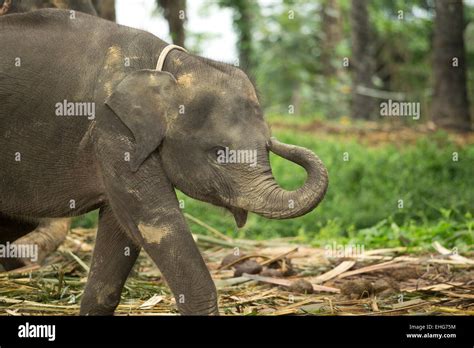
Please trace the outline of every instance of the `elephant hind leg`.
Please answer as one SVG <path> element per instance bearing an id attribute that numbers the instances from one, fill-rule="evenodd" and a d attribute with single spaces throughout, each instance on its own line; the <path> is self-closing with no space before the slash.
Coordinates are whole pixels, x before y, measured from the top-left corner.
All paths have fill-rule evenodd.
<path id="1" fill-rule="evenodd" d="M 8 216 L 0 213 L 0 244 L 6 248 L 7 243 L 11 243 L 34 230 L 39 224 L 39 220 L 24 220 L 19 218 L 13 217 Z M 23 259 L 5 257 L 9 255 L 0 255 L 0 271 L 3 269 L 7 271 L 21 267 L 25 266 Z"/>
<path id="2" fill-rule="evenodd" d="M 38 252 L 37 259 L 33 263 L 28 259 L 24 260 L 25 264 L 37 263 L 41 264 L 47 256 L 54 252 L 65 240 L 68 232 L 70 231 L 71 221 L 69 218 L 58 218 L 56 219 L 42 219 L 36 229 L 20 238 L 15 240 L 14 244 L 23 245 L 38 245 Z"/>
<path id="3" fill-rule="evenodd" d="M 65 239 L 70 227 L 70 219 L 52 219 L 28 220 L 14 219 L 0 215 L 0 243 L 5 245 L 7 242 L 11 244 L 10 246 L 21 246 L 18 250 L 31 247 L 35 254 L 33 257 L 20 257 L 0 258 L 0 264 L 7 271 L 36 263 L 40 263 L 61 244 Z"/>

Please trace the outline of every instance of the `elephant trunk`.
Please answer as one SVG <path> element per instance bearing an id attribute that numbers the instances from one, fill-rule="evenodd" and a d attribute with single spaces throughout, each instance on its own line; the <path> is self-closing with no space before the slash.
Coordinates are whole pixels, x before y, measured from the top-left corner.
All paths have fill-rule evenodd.
<path id="1" fill-rule="evenodd" d="M 303 186 L 293 191 L 287 191 L 279 186 L 272 175 L 265 181 L 267 185 L 264 190 L 258 193 L 259 197 L 254 197 L 248 202 L 249 206 L 248 210 L 268 218 L 277 219 L 286 219 L 301 216 L 313 210 L 323 199 L 327 189 L 328 183 L 328 173 L 322 161 L 313 153 L 308 149 L 292 145 L 282 143 L 272 138 L 268 144 L 268 149 L 272 152 L 286 159 L 302 166 L 307 172 L 307 179 Z"/>

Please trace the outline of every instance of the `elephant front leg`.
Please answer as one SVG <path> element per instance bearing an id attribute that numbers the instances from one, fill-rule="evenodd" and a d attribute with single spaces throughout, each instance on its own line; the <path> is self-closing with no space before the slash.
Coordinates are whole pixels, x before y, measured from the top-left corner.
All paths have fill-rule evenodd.
<path id="1" fill-rule="evenodd" d="M 102 159 L 103 178 L 110 206 L 122 226 L 126 227 L 133 237 L 152 259 L 159 269 L 174 295 L 180 313 L 186 315 L 218 315 L 216 288 L 204 261 L 191 234 L 180 209 L 174 188 L 161 167 L 158 153 L 154 153 L 142 164 L 137 172 L 132 172 L 128 162 L 123 161 L 123 153 L 129 150 L 129 144 L 115 144 L 112 149 L 105 139 L 103 144 L 99 144 L 98 151 L 99 155 Z"/>
<path id="2" fill-rule="evenodd" d="M 215 286 L 205 263 L 179 209 L 175 208 L 169 213 L 160 215 L 153 223 L 138 223 L 138 231 L 143 240 L 142 245 L 158 267 L 175 296 L 177 307 L 182 315 L 218 315 L 217 294 Z"/>
<path id="3" fill-rule="evenodd" d="M 87 283 L 81 303 L 80 315 L 112 315 L 120 300 L 122 290 L 126 280 L 138 256 L 140 249 L 126 233 L 117 221 L 112 211 L 108 208 L 102 208 L 99 217 L 99 226 Z"/>

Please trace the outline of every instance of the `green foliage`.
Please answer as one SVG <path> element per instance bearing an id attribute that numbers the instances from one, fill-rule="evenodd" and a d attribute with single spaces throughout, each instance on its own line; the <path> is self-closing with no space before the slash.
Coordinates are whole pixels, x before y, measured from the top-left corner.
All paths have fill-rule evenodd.
<path id="1" fill-rule="evenodd" d="M 351 57 L 350 1 L 338 1 L 343 36 L 335 51 L 330 53 L 332 57 L 332 65 L 338 69 L 336 74 L 329 76 L 323 74 L 322 60 L 325 35 L 323 31 L 321 12 L 324 1 L 283 1 L 260 2 L 261 16 L 256 16 L 252 27 L 254 44 L 255 66 L 252 70 L 260 90 L 263 103 L 269 113 L 287 113 L 288 105 L 298 104 L 298 114 L 311 114 L 316 110 L 331 118 L 347 115 L 350 101 L 348 93 L 351 85 L 349 69 L 342 68 L 343 57 Z M 383 0 L 370 2 L 369 14 L 374 36 L 374 50 L 377 71 L 372 80 L 378 89 L 405 93 L 406 100 L 420 102 L 423 110 L 429 110 L 432 95 L 432 31 L 434 14 L 433 1 L 429 0 Z M 474 8 L 470 2 L 464 2 L 466 24 L 471 23 L 466 29 L 467 63 L 468 67 L 469 95 L 473 95 L 474 83 L 474 51 L 472 47 Z M 471 108 L 474 114 L 474 102 Z"/>
<path id="2" fill-rule="evenodd" d="M 459 149 L 447 139 L 446 134 L 440 133 L 432 138 L 422 138 L 413 146 L 388 146 L 369 148 L 351 140 L 330 139 L 318 140 L 313 137 L 282 131 L 276 131 L 277 137 L 284 142 L 295 143 L 310 148 L 319 155 L 328 168 L 330 177 L 330 185 L 325 200 L 315 211 L 301 218 L 284 221 L 269 221 L 256 217 L 256 221 L 244 233 L 251 237 L 266 238 L 274 235 L 285 236 L 294 235 L 313 236 L 316 241 L 322 238 L 317 231 L 331 235 L 331 238 L 349 238 L 351 231 L 357 231 L 365 239 L 364 233 L 374 231 L 365 229 L 376 226 L 375 230 L 383 234 L 387 231 L 386 225 L 377 225 L 380 221 L 390 221 L 389 227 L 393 224 L 399 226 L 409 226 L 408 238 L 422 230 L 424 225 L 427 230 L 427 236 L 432 236 L 440 232 L 439 221 L 452 221 L 454 230 L 466 221 L 473 221 L 469 214 L 474 206 L 472 166 L 474 159 L 474 147 Z M 285 187 L 292 188 L 299 186 L 304 181 L 304 172 L 299 168 L 295 171 L 282 159 L 274 158 L 274 171 L 277 178 Z M 383 245 L 382 239 L 378 238 L 368 235 L 371 244 Z M 426 243 L 431 238 L 413 240 L 414 245 Z M 459 152 L 459 162 L 452 161 L 453 152 Z M 472 234 L 460 239 L 468 245 Z M 403 199 L 403 209 L 398 208 L 398 199 Z M 343 156 L 346 151 L 349 155 L 349 160 L 345 162 Z M 399 240 L 391 243 L 401 244 Z M 440 237 L 449 237 L 448 233 Z"/>
<path id="3" fill-rule="evenodd" d="M 317 59 L 321 54 L 320 49 L 317 43 L 319 34 L 318 5 L 309 3 L 284 1 L 281 5 L 273 3 L 261 9 L 263 14 L 259 19 L 255 36 L 258 64 L 254 72 L 264 105 L 267 109 L 273 112 L 282 112 L 287 111 L 288 105 L 292 104 L 296 96 L 304 100 L 302 113 L 309 112 L 316 104 L 306 102 L 314 96 L 318 73 L 320 67 Z"/>
<path id="4" fill-rule="evenodd" d="M 96 226 L 97 226 L 98 216 L 98 210 L 96 210 L 77 218 L 73 219 L 72 227 L 75 228 L 79 228 L 77 227 L 84 228 L 92 228 Z"/>
<path id="5" fill-rule="evenodd" d="M 379 89 L 403 92 L 408 100 L 421 103 L 423 109 L 427 110 L 430 102 L 432 82 L 430 78 L 432 71 L 431 60 L 432 32 L 434 11 L 425 0 L 417 0 L 408 2 L 401 0 L 395 1 L 385 1 L 371 2 L 369 13 L 376 39 L 375 57 L 378 71 L 375 80 L 375 84 Z"/>
<path id="6" fill-rule="evenodd" d="M 302 236 L 302 241 L 310 242 L 314 245 L 323 247 L 336 241 L 341 244 L 350 244 L 363 245 L 367 249 L 384 247 L 384 248 L 404 246 L 411 248 L 423 247 L 427 247 L 436 241 L 462 252 L 473 251 L 474 239 L 474 221 L 471 213 L 460 215 L 451 210 L 442 209 L 443 214 L 439 218 L 432 221 L 427 220 L 423 222 L 410 220 L 401 225 L 398 224 L 390 217 L 381 221 L 373 226 L 367 228 L 357 229 L 353 226 L 348 228 L 343 226 L 341 222 L 332 220 L 322 227 L 318 235 L 312 238 L 307 235 Z"/>

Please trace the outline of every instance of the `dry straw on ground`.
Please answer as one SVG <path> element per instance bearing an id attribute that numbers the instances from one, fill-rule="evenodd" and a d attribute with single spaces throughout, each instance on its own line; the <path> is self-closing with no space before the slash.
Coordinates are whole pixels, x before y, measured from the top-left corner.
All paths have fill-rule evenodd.
<path id="1" fill-rule="evenodd" d="M 195 235 L 195 239 L 200 247 L 218 289 L 221 315 L 411 315 L 417 314 L 444 315 L 474 315 L 474 261 L 469 257 L 453 254 L 438 243 L 434 243 L 431 250 L 419 254 L 407 253 L 404 248 L 370 250 L 355 256 L 330 257 L 323 249 L 293 244 L 291 239 L 265 241 L 233 240 L 195 218 L 187 216 L 191 222 L 205 225 L 213 236 Z M 43 267 L 33 266 L 7 273 L 0 273 L 0 315 L 77 315 L 85 284 L 95 233 L 94 229 L 73 229 L 69 235 L 65 244 L 49 258 Z M 177 315 L 174 300 L 158 270 L 147 256 L 142 253 L 123 291 L 121 303 L 116 311 L 116 315 Z"/>

